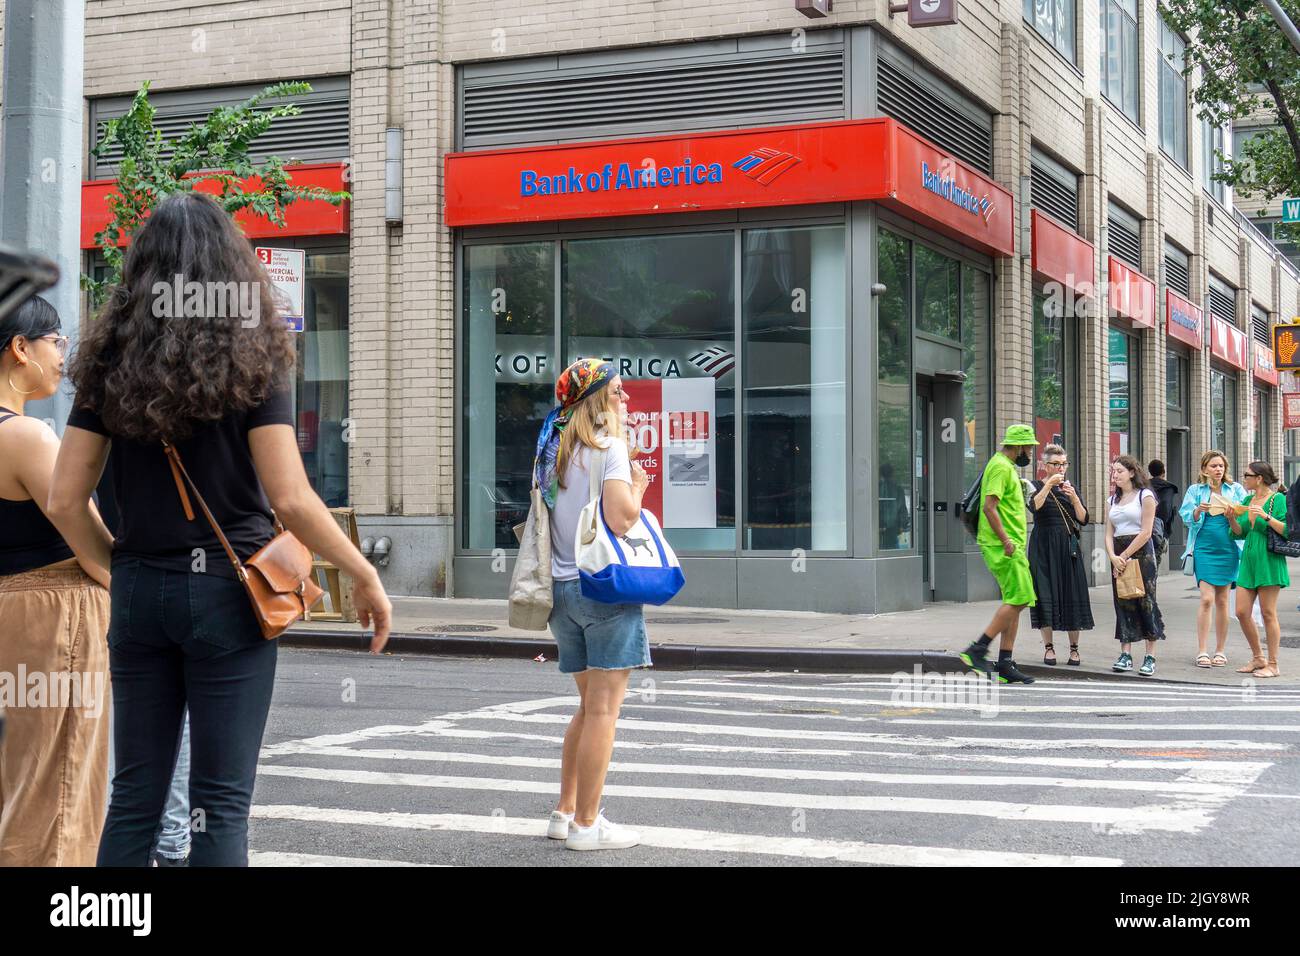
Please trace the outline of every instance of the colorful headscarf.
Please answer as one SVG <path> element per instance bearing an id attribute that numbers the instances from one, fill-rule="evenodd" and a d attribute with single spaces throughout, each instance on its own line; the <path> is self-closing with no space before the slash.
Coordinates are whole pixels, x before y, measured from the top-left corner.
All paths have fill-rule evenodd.
<path id="1" fill-rule="evenodd" d="M 563 371 L 556 382 L 555 394 L 559 405 L 547 415 L 538 436 L 534 466 L 534 483 L 541 489 L 544 500 L 548 507 L 554 507 L 558 486 L 557 461 L 561 435 L 569 421 L 571 408 L 584 398 L 608 384 L 617 375 L 614 365 L 601 359 L 580 358 Z"/>

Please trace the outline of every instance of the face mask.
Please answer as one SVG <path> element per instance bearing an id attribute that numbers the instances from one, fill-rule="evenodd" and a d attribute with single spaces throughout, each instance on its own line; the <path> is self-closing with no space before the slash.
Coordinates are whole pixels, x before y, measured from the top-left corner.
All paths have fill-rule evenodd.
<path id="1" fill-rule="evenodd" d="M 1027 467 L 1030 463 L 1030 456 L 1026 452 L 1021 452 L 1019 456 L 1014 459 L 1014 463 L 1019 467 Z"/>

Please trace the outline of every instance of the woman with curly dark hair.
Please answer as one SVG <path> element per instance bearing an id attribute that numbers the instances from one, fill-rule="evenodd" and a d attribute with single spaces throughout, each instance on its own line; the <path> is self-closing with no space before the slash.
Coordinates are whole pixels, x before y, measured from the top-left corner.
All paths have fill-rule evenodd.
<path id="1" fill-rule="evenodd" d="M 362 626 L 374 623 L 374 653 L 387 642 L 391 608 L 376 572 L 343 534 L 307 480 L 292 425 L 290 379 L 294 356 L 289 331 L 276 310 L 267 276 L 230 217 L 209 197 L 186 192 L 165 199 L 133 238 L 119 285 L 70 364 L 77 396 L 51 484 L 49 515 L 76 553 L 112 568 L 108 645 L 113 688 L 116 771 L 98 865 L 146 866 L 173 772 L 183 716 L 188 706 L 191 742 L 190 805 L 205 821 L 193 834 L 190 862 L 193 866 L 247 865 L 247 826 L 257 761 L 274 683 L 277 644 L 264 638 L 238 575 L 208 521 L 187 518 L 179 475 L 175 477 L 164 448 L 171 444 L 241 563 L 273 539 L 275 517 L 305 545 L 352 576 Z M 119 524 L 111 549 L 95 529 L 87 502 L 104 468 L 110 444 Z"/>

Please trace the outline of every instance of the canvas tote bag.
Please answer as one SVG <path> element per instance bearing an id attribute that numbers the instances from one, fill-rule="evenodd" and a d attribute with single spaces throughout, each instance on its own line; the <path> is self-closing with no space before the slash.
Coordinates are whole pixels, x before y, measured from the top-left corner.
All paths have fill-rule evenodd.
<path id="1" fill-rule="evenodd" d="M 535 482 L 530 493 L 530 507 L 526 522 L 513 528 L 520 546 L 511 578 L 508 603 L 510 627 L 528 630 L 546 630 L 553 605 L 550 523 L 550 513 Z"/>

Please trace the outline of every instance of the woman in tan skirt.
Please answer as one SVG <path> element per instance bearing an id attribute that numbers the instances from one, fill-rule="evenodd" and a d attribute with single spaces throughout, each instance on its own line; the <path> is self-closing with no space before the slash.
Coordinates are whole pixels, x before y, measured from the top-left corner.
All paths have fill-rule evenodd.
<path id="1" fill-rule="evenodd" d="M 83 566 L 47 518 L 44 510 L 60 441 L 47 423 L 24 415 L 25 403 L 51 397 L 61 381 L 67 339 L 61 335 L 58 313 L 46 300 L 35 298 L 0 323 L 0 623 L 0 707 L 5 715 L 5 732 L 0 744 L 0 866 L 93 866 L 105 817 L 109 731 L 109 691 L 106 634 L 109 617 L 108 568 L 89 562 Z M 111 544 L 111 537 L 96 514 L 97 531 Z"/>

